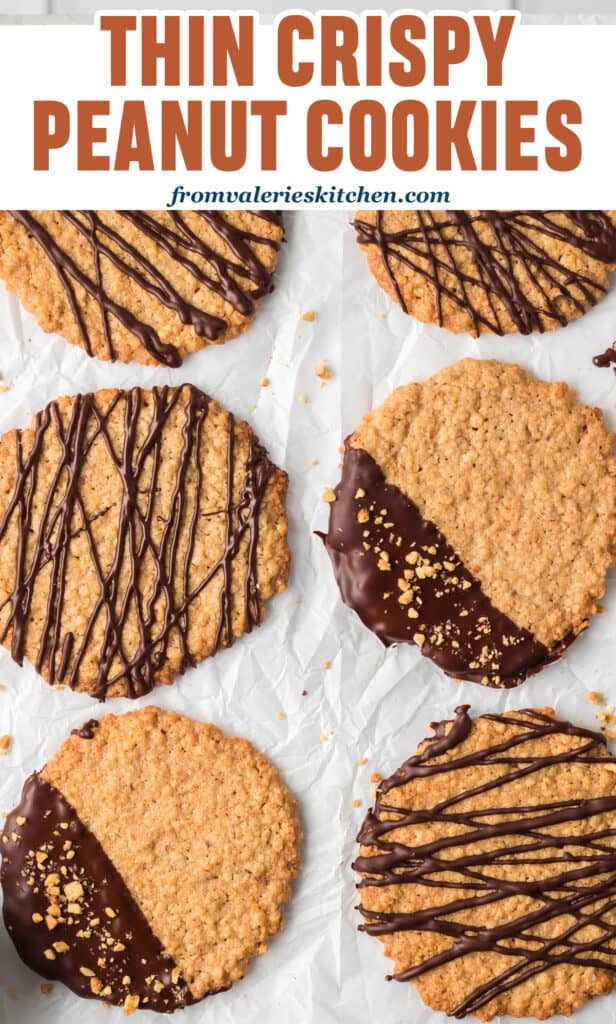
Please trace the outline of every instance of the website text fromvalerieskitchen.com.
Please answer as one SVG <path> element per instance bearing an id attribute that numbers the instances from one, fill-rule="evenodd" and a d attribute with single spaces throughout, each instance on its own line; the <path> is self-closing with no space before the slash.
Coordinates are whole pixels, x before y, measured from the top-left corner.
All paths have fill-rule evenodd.
<path id="1" fill-rule="evenodd" d="M 200 194 L 219 195 L 232 206 L 259 187 L 263 203 L 269 191 L 280 207 L 409 203 L 449 206 L 454 178 L 456 206 L 502 206 L 504 195 L 512 207 L 564 206 L 592 194 L 592 204 L 610 206 L 616 137 L 606 126 L 612 122 L 608 95 L 594 69 L 611 66 L 616 40 L 616 26 L 541 26 L 521 24 L 517 13 L 395 12 L 284 12 L 271 24 L 262 24 L 256 12 L 151 13 L 102 11 L 91 25 L 4 25 L 0 32 L 0 90 L 9 99 L 0 110 L 2 137 L 21 141 L 2 154 L 4 203 L 13 206 L 90 206 L 119 207 L 201 204 Z"/>
<path id="2" fill-rule="evenodd" d="M 165 207 L 169 209 L 184 207 L 193 208 L 202 206 L 227 207 L 240 206 L 251 207 L 259 205 L 279 207 L 282 203 L 286 206 L 351 206 L 359 204 L 399 204 L 425 206 L 451 205 L 450 191 L 424 189 L 412 190 L 400 193 L 393 190 L 369 189 L 360 184 L 348 189 L 318 184 L 306 190 L 295 190 L 290 186 L 277 189 L 264 189 L 257 185 L 241 191 L 226 190 L 212 191 L 206 189 L 190 191 L 179 185 L 174 186 Z"/>

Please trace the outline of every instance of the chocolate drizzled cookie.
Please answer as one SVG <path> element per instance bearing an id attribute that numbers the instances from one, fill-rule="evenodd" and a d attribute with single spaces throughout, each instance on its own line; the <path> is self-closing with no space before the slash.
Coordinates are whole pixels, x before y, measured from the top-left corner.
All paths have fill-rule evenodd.
<path id="1" fill-rule="evenodd" d="M 385 644 L 414 643 L 448 675 L 498 687 L 512 687 L 559 657 L 588 624 L 605 589 L 605 577 L 616 556 L 616 466 L 612 438 L 599 411 L 578 404 L 566 385 L 541 383 L 517 366 L 465 359 L 422 383 L 398 388 L 381 407 L 365 417 L 346 444 L 341 481 L 335 490 L 325 542 L 343 600 Z"/>
<path id="2" fill-rule="evenodd" d="M 487 331 L 495 334 L 543 332 L 563 325 L 586 312 L 603 296 L 609 285 L 609 272 L 616 268 L 616 213 L 610 211 L 402 211 L 360 211 L 354 223 L 358 241 L 366 253 L 371 270 L 378 282 L 405 311 L 423 322 L 435 323 L 455 333 L 467 332 L 476 337 Z"/>
<path id="3" fill-rule="evenodd" d="M 225 646 L 261 621 L 266 600 L 286 585 L 289 557 L 286 542 L 286 475 L 274 467 L 249 427 L 190 385 L 175 388 L 101 392 L 56 400 L 35 416 L 31 429 L 9 433 L 0 439 L 0 463 L 3 483 L 0 498 L 0 639 L 20 665 L 26 656 L 50 684 L 62 683 L 104 699 L 107 695 L 138 697 Z"/>
<path id="4" fill-rule="evenodd" d="M 47 332 L 57 332 L 92 355 L 105 359 L 179 366 L 186 355 L 209 344 L 221 344 L 244 331 L 254 317 L 259 300 L 273 288 L 272 277 L 284 232 L 280 213 L 231 211 L 166 212 L 150 211 L 7 211 L 0 213 L 0 275 Z"/>
<path id="5" fill-rule="evenodd" d="M 458 1018 L 473 1014 L 485 1021 L 502 1014 L 543 1019 L 558 1013 L 568 1014 L 592 996 L 609 992 L 616 981 L 616 761 L 607 753 L 604 736 L 557 719 L 552 711 L 525 710 L 470 719 L 467 706 L 460 706 L 454 720 L 432 725 L 435 735 L 378 787 L 376 802 L 359 831 L 360 854 L 353 866 L 360 874 L 362 930 L 379 938 L 395 965 L 395 980 L 414 981 L 426 1005 Z"/>
<path id="6" fill-rule="evenodd" d="M 212 726 L 151 707 L 119 717 L 108 716 L 73 733 L 43 770 L 27 779 L 19 804 L 7 818 L 0 844 L 4 922 L 22 960 L 43 977 L 64 983 L 76 994 L 123 1006 L 129 1013 L 138 1007 L 167 1013 L 227 988 L 244 975 L 251 957 L 266 950 L 266 942 L 282 925 L 281 909 L 298 866 L 301 834 L 295 802 L 272 765 L 245 740 L 228 737 Z"/>

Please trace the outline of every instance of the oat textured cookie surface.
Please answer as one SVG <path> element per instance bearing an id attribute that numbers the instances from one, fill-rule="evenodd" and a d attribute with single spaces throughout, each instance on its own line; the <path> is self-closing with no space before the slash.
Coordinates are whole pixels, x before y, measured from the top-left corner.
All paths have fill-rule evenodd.
<path id="1" fill-rule="evenodd" d="M 282 928 L 281 906 L 290 898 L 291 883 L 298 869 L 301 832 L 296 804 L 273 765 L 245 740 L 227 736 L 214 727 L 151 706 L 136 712 L 90 721 L 68 738 L 44 769 L 27 780 L 19 806 L 8 816 L 1 843 L 5 923 L 22 959 L 42 976 L 62 982 L 80 995 L 123 1005 L 128 1012 L 139 1007 L 167 1013 L 224 989 L 243 976 L 251 959 L 266 950 L 268 940 Z"/>
<path id="2" fill-rule="evenodd" d="M 605 589 L 605 577 L 616 556 L 616 464 L 612 436 L 599 410 L 581 405 L 564 383 L 547 384 L 514 365 L 466 359 L 424 381 L 400 387 L 379 408 L 367 415 L 347 441 L 341 480 L 332 503 L 326 543 L 343 599 L 385 643 L 414 642 L 448 674 L 494 686 L 513 686 L 554 659 L 586 628 Z"/>
<path id="3" fill-rule="evenodd" d="M 472 1014 L 485 1021 L 504 1014 L 542 1019 L 572 1012 L 591 997 L 609 992 L 616 982 L 616 766 L 601 735 L 557 719 L 551 709 L 514 711 L 470 719 L 467 705 L 457 708 L 454 720 L 432 725 L 435 735 L 378 787 L 376 803 L 359 831 L 360 855 L 353 866 L 360 874 L 362 929 L 379 938 L 393 963 L 396 980 L 413 981 L 426 1005 L 460 1019 Z"/>
<path id="4" fill-rule="evenodd" d="M 179 367 L 185 356 L 209 344 L 222 344 L 244 331 L 254 317 L 259 300 L 272 289 L 272 279 L 283 235 L 282 218 L 278 213 L 237 211 L 140 211 L 0 211 L 0 275 L 46 332 L 56 332 L 94 357 Z"/>
<path id="5" fill-rule="evenodd" d="M 26 657 L 50 684 L 65 684 L 98 697 L 141 695 L 231 643 L 262 620 L 266 600 L 285 588 L 289 563 L 285 506 L 287 475 L 272 464 L 250 428 L 192 386 L 109 391 L 57 399 L 36 415 L 31 428 L 0 437 L 0 639 L 20 665 Z"/>
<path id="6" fill-rule="evenodd" d="M 424 211 L 360 211 L 354 221 L 358 241 L 367 255 L 369 267 L 379 284 L 405 311 L 423 322 L 435 323 L 455 333 L 466 332 L 476 337 L 487 331 L 497 334 L 542 332 L 564 325 L 583 314 L 600 299 L 609 287 L 609 271 L 616 269 L 616 211 Z"/>

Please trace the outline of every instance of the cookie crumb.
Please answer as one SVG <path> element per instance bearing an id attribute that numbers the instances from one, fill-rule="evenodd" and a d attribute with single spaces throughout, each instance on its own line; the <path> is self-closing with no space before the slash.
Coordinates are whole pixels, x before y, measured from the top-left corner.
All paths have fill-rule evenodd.
<path id="1" fill-rule="evenodd" d="M 268 387 L 270 383 L 270 378 L 268 377 L 262 377 L 260 381 L 260 386 L 263 387 Z"/>
<path id="2" fill-rule="evenodd" d="M 368 763 L 368 759 L 365 757 L 360 757 L 357 762 L 358 766 L 362 766 Z"/>
<path id="3" fill-rule="evenodd" d="M 8 752 L 11 742 L 11 738 L 8 734 L 0 736 L 0 755 L 4 755 Z"/>
<path id="4" fill-rule="evenodd" d="M 320 667 L 324 670 L 328 670 L 330 669 L 332 664 L 331 660 L 326 660 L 322 662 Z"/>
<path id="5" fill-rule="evenodd" d="M 355 808 L 361 806 L 362 802 L 360 799 L 354 799 L 352 802 L 352 806 Z"/>
<path id="6" fill-rule="evenodd" d="M 332 503 L 336 501 L 336 497 L 335 493 L 332 488 L 328 487 L 324 489 L 322 496 L 322 500 L 327 503 Z"/>
<path id="7" fill-rule="evenodd" d="M 597 705 L 603 705 L 603 699 L 602 694 L 597 691 L 589 691 L 587 694 L 587 698 L 592 704 Z"/>
<path id="8" fill-rule="evenodd" d="M 380 773 L 378 772 L 373 772 L 370 776 L 370 782 L 377 785 L 382 781 L 382 777 Z"/>
<path id="9" fill-rule="evenodd" d="M 54 987 L 52 983 L 46 982 L 40 983 L 40 992 L 44 995 L 48 996 L 52 992 Z"/>
<path id="10" fill-rule="evenodd" d="M 311 459 L 310 462 L 310 466 L 314 466 L 318 465 L 318 460 L 316 459 Z"/>
<path id="11" fill-rule="evenodd" d="M 286 713 L 282 712 L 283 711 L 278 711 L 276 714 L 276 719 L 281 721 L 286 719 L 287 717 Z"/>
<path id="12" fill-rule="evenodd" d="M 315 369 L 316 376 L 320 378 L 323 383 L 333 378 L 333 373 L 327 362 L 327 360 L 323 359 L 319 363 Z"/>
<path id="13" fill-rule="evenodd" d="M 304 393 L 303 393 L 299 395 L 298 401 L 303 404 L 308 404 L 309 402 L 309 397 Z"/>
<path id="14" fill-rule="evenodd" d="M 316 318 L 316 312 L 311 309 L 303 313 L 301 317 L 302 320 L 308 322 L 313 322 Z"/>

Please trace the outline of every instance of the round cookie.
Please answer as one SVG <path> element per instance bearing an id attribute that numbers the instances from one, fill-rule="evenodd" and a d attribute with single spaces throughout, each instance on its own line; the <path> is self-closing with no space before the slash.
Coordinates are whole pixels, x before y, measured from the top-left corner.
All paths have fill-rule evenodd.
<path id="1" fill-rule="evenodd" d="M 360 874 L 361 911 L 365 922 L 359 929 L 378 937 L 394 964 L 395 980 L 413 981 L 426 1005 L 460 1019 L 471 1013 L 485 1021 L 504 1014 L 545 1019 L 556 1014 L 569 1014 L 591 997 L 609 992 L 616 982 L 616 761 L 607 753 L 604 736 L 557 719 L 551 709 L 514 711 L 470 719 L 467 705 L 457 708 L 454 720 L 431 725 L 435 734 L 389 778 L 379 784 L 374 809 L 369 812 L 359 832 L 360 854 L 353 866 Z"/>
<path id="2" fill-rule="evenodd" d="M 518 366 L 466 358 L 425 381 L 397 388 L 381 407 L 366 416 L 346 443 L 341 482 L 334 492 L 326 543 L 343 599 L 385 643 L 414 642 L 449 675 L 503 688 L 516 685 L 557 657 L 588 624 L 605 589 L 605 577 L 616 555 L 616 459 L 613 453 L 613 438 L 599 410 L 576 403 L 573 392 L 563 383 L 549 384 L 536 379 Z"/>
<path id="3" fill-rule="evenodd" d="M 609 288 L 609 271 L 616 269 L 616 211 L 431 211 L 360 211 L 354 222 L 359 243 L 367 255 L 369 267 L 379 284 L 404 311 L 421 321 L 436 324 L 455 333 L 466 332 L 476 337 L 485 332 L 497 334 L 543 332 L 564 325 L 588 311 Z"/>
<path id="4" fill-rule="evenodd" d="M 286 587 L 289 565 L 285 503 L 288 476 L 272 464 L 248 425 L 236 419 L 193 386 L 107 391 L 58 399 L 36 414 L 30 429 L 10 432 L 0 439 L 0 639 L 19 665 L 26 656 L 50 684 L 65 684 L 103 699 L 107 696 L 138 697 L 224 647 L 262 621 L 266 600 Z"/>
<path id="5" fill-rule="evenodd" d="M 272 278 L 284 233 L 280 213 L 236 211 L 0 211 L 0 275 L 45 332 L 55 332 L 97 358 L 178 367 L 186 355 L 212 344 L 222 344 L 243 332 L 253 319 L 260 298 L 273 289 Z"/>
<path id="6" fill-rule="evenodd" d="M 128 1012 L 138 1007 L 168 1012 L 227 988 L 244 975 L 250 961 L 282 927 L 281 906 L 290 898 L 291 882 L 298 871 L 301 831 L 296 803 L 272 764 L 245 740 L 224 735 L 216 727 L 152 707 L 87 723 L 66 740 L 44 769 L 27 779 L 20 803 L 8 817 L 1 842 L 5 924 L 21 958 L 43 977 L 62 982 L 78 994 L 124 1005 Z"/>

